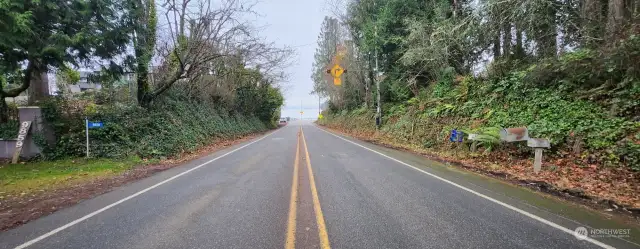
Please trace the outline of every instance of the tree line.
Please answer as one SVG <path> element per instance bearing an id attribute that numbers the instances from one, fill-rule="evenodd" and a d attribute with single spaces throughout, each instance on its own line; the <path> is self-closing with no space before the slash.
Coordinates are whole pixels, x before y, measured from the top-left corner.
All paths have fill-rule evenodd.
<path id="1" fill-rule="evenodd" d="M 610 62 L 619 61 L 632 62 L 633 54 L 623 58 L 613 58 L 613 54 L 638 53 L 630 48 L 637 39 L 640 23 L 640 2 L 631 0 L 482 0 L 478 1 L 456 0 L 337 0 L 331 3 L 338 9 L 345 9 L 325 18 L 318 40 L 319 47 L 316 52 L 313 72 L 314 92 L 329 98 L 331 103 L 339 109 L 351 109 L 374 104 L 375 80 L 381 80 L 382 102 L 402 102 L 418 95 L 432 83 L 450 75 L 474 75 L 487 78 L 498 79 L 515 70 L 524 69 L 541 62 L 553 63 L 569 53 L 581 52 L 598 54 L 600 58 L 610 58 L 609 62 L 589 65 L 592 70 L 605 72 L 588 79 L 582 79 L 578 82 L 563 82 L 540 75 L 535 79 L 539 85 L 552 84 L 578 85 L 570 88 L 584 94 L 577 97 L 596 99 L 623 99 L 617 111 L 621 115 L 640 116 L 639 108 L 621 106 L 631 104 L 632 97 L 614 93 L 623 89 L 628 93 L 636 91 L 639 68 L 633 65 L 607 66 Z M 326 68 L 335 54 L 337 45 L 346 45 L 349 52 L 344 62 L 349 72 L 343 86 L 335 86 L 326 78 Z M 603 76 L 608 70 L 615 71 L 616 76 Z"/>
<path id="2" fill-rule="evenodd" d="M 524 157 L 531 156 L 530 151 L 517 147 L 501 146 L 499 129 L 510 127 L 528 127 L 530 136 L 549 139 L 552 145 L 551 156 L 570 158 L 582 165 L 628 166 L 635 171 L 640 169 L 640 63 L 640 2 L 628 0 L 402 0 L 332 0 L 335 12 L 325 18 L 319 35 L 312 75 L 314 92 L 329 99 L 324 122 L 328 125 L 366 132 L 374 131 L 398 143 L 409 144 L 447 153 L 454 147 L 447 138 L 453 129 L 480 135 L 484 141 L 477 141 L 485 151 Z M 347 70 L 340 85 L 334 85 L 326 70 L 333 62 L 338 49 L 346 49 L 346 55 L 341 64 Z M 379 102 L 381 106 L 382 123 L 375 127 Z"/>
<path id="3" fill-rule="evenodd" d="M 125 74 L 135 74 L 135 104 L 145 108 L 153 107 L 157 99 L 171 91 L 179 91 L 188 101 L 208 103 L 229 109 L 245 111 L 245 114 L 275 116 L 282 102 L 279 83 L 287 76 L 278 70 L 288 63 L 292 50 L 263 40 L 246 17 L 255 13 L 255 4 L 236 0 L 225 0 L 214 3 L 203 0 L 60 0 L 37 1 L 6 0 L 0 3 L 0 85 L 0 98 L 15 97 L 28 90 L 30 104 L 37 104 L 47 98 L 49 89 L 46 78 L 48 73 L 55 71 L 66 73 L 63 79 L 78 78 L 71 71 L 86 67 L 100 67 L 100 78 L 112 82 Z M 7 122 L 8 107 L 5 101 L 0 101 L 0 122 Z M 101 82 L 108 87 L 110 82 Z"/>

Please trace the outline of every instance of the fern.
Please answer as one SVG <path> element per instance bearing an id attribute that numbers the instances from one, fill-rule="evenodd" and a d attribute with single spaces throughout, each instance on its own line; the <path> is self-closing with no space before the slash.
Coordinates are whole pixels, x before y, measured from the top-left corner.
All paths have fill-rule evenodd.
<path id="1" fill-rule="evenodd" d="M 486 128 L 481 128 L 473 130 L 465 129 L 460 129 L 466 134 L 476 134 L 476 136 L 472 142 L 472 146 L 478 147 L 482 147 L 485 149 L 484 153 L 490 153 L 494 150 L 499 146 L 501 142 L 500 137 L 500 132 L 501 128 L 497 127 L 484 127 Z"/>

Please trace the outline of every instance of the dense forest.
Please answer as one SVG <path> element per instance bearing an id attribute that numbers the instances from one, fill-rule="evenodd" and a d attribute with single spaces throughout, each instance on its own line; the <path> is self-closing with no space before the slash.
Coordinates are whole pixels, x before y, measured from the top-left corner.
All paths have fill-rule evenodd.
<path id="1" fill-rule="evenodd" d="M 0 96 L 2 100 L 28 94 L 28 104 L 42 106 L 51 132 L 55 133 L 55 141 L 45 140 L 41 134 L 34 134 L 48 158 L 84 156 L 84 119 L 104 121 L 106 128 L 92 131 L 94 156 L 117 157 L 135 154 L 145 157 L 174 155 L 210 143 L 212 139 L 237 136 L 275 127 L 283 100 L 279 83 L 285 75 L 277 70 L 287 64 L 292 51 L 263 40 L 246 17 L 255 13 L 253 7 L 236 0 L 225 0 L 215 4 L 199 0 L 116 0 L 94 1 L 79 0 L 63 1 L 27 1 L 11 0 L 0 3 Z M 17 130 L 16 103 L 0 100 L 0 124 L 3 138 L 13 138 Z M 79 83 L 81 70 L 91 70 L 90 81 L 101 84 L 101 90 L 78 93 L 70 92 L 67 86 Z M 51 97 L 47 75 L 54 75 L 58 91 Z"/>
<path id="2" fill-rule="evenodd" d="M 637 172 L 640 168 L 640 30 L 640 2 L 628 0 L 479 0 L 361 0 L 357 1 L 332 1 L 338 11 L 324 20 L 318 42 L 313 69 L 314 92 L 328 99 L 328 106 L 321 124 L 363 137 L 385 142 L 454 160 L 462 160 L 485 165 L 485 170 L 525 175 L 521 178 L 546 181 L 564 188 L 580 188 L 593 195 L 602 195 L 603 188 L 616 193 L 629 192 L 627 202 L 631 202 L 637 192 Z M 552 148 L 545 152 L 544 172 L 538 176 L 530 175 L 533 151 L 524 144 L 505 144 L 500 142 L 499 130 L 503 128 L 528 126 L 530 136 L 550 139 Z M 333 84 L 326 71 L 338 49 L 346 46 L 347 53 L 341 64 L 347 70 L 339 86 Z M 448 137 L 452 128 L 480 135 L 474 143 L 480 149 L 476 152 L 470 151 L 471 141 L 460 144 L 449 142 Z M 381 127 L 375 127 L 377 103 L 381 103 Z"/>

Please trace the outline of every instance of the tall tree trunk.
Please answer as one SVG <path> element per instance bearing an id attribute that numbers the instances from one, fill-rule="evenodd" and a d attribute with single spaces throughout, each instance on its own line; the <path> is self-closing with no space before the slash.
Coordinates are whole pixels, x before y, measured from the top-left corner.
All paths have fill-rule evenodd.
<path id="1" fill-rule="evenodd" d="M 495 35 L 493 41 L 493 51 L 494 59 L 496 59 L 500 57 L 501 55 L 501 48 L 500 39 L 500 35 Z"/>
<path id="2" fill-rule="evenodd" d="M 369 88 L 371 91 L 371 93 L 369 95 L 369 101 L 371 101 L 371 106 L 375 106 L 375 104 L 373 101 L 373 92 L 372 90 L 375 85 L 376 75 L 375 77 L 374 67 L 374 63 L 373 61 L 374 59 L 370 52 L 369 54 L 368 65 L 368 75 L 370 84 L 371 84 Z"/>
<path id="3" fill-rule="evenodd" d="M 501 31 L 503 27 L 500 23 L 500 16 L 499 11 L 497 6 L 493 5 L 490 9 L 489 15 L 490 23 L 495 33 L 491 34 L 493 36 L 492 38 L 493 52 L 494 60 L 499 58 L 501 55 Z"/>
<path id="4" fill-rule="evenodd" d="M 515 58 L 521 58 L 525 56 L 525 53 L 523 43 L 523 32 L 520 26 L 521 25 L 516 25 L 516 41 L 514 55 Z"/>
<path id="5" fill-rule="evenodd" d="M 148 78 L 148 73 L 146 69 L 146 65 L 142 66 L 138 66 L 137 71 L 136 77 L 137 87 L 137 100 L 139 105 L 144 107 L 148 107 L 150 103 L 149 92 L 150 94 L 150 86 Z"/>
<path id="6" fill-rule="evenodd" d="M 136 70 L 137 96 L 137 100 L 139 105 L 144 107 L 148 107 L 150 103 L 149 93 L 151 92 L 150 87 L 148 68 L 149 63 L 150 59 L 148 48 L 144 46 L 144 42 L 141 38 L 134 47 L 135 52 L 136 56 Z"/>
<path id="7" fill-rule="evenodd" d="M 590 47 L 592 48 L 598 46 L 602 41 L 604 32 L 603 17 L 606 12 L 607 6 L 606 0 L 585 0 L 581 6 L 581 24 L 582 42 L 583 46 Z"/>
<path id="8" fill-rule="evenodd" d="M 458 0 L 451 0 L 450 4 L 451 4 L 453 18 L 457 18 L 459 10 L 459 5 Z"/>
<path id="9" fill-rule="evenodd" d="M 46 65 L 43 65 L 41 61 L 37 60 L 30 60 L 31 70 L 26 70 L 25 73 L 29 73 L 30 77 L 23 79 L 29 81 L 28 94 L 28 105 L 34 105 L 49 96 L 49 90 L 47 74 L 47 69 Z"/>
<path id="10" fill-rule="evenodd" d="M 364 84 L 365 97 L 364 95 L 365 108 L 368 108 L 370 105 L 369 101 L 370 93 L 370 83 L 365 74 L 364 70 L 360 70 L 359 72 L 360 76 L 360 80 L 361 78 Z M 364 67 L 359 67 L 359 69 L 362 69 Z"/>
<path id="11" fill-rule="evenodd" d="M 35 105 L 49 96 L 49 88 L 47 74 L 46 70 L 42 70 L 42 67 L 38 67 L 39 70 L 34 71 L 31 80 L 30 86 L 28 89 L 28 105 Z"/>
<path id="12" fill-rule="evenodd" d="M 636 0 L 628 0 L 627 4 L 627 8 L 630 10 L 629 15 L 631 17 L 631 21 L 630 22 L 635 25 L 639 25 L 640 23 L 640 2 L 639 2 Z"/>
<path id="13" fill-rule="evenodd" d="M 555 57 L 557 54 L 557 34 L 558 33 L 554 32 L 549 34 L 544 35 L 539 40 L 538 38 L 540 56 L 541 55 L 544 57 Z"/>
<path id="14" fill-rule="evenodd" d="M 190 1 L 183 1 L 181 8 L 180 15 L 179 24 L 179 28 L 178 33 L 179 37 L 184 37 L 185 29 L 185 18 L 186 12 L 189 2 Z"/>
<path id="15" fill-rule="evenodd" d="M 136 24 L 134 31 L 135 36 L 134 41 L 134 51 L 136 58 L 136 70 L 137 96 L 138 104 L 144 107 L 148 107 L 153 99 L 149 79 L 149 67 L 153 54 L 156 43 L 156 27 L 157 21 L 156 19 L 155 0 L 138 0 L 137 4 L 139 9 L 135 13 L 138 21 Z"/>
<path id="16" fill-rule="evenodd" d="M 607 22 L 607 40 L 610 45 L 615 43 L 617 39 L 621 38 L 620 36 L 623 30 L 623 26 L 624 26 L 626 17 L 625 0 L 609 0 Z"/>
<path id="17" fill-rule="evenodd" d="M 548 3 L 547 5 L 538 10 L 541 16 L 540 23 L 536 25 L 535 40 L 537 44 L 539 57 L 555 57 L 557 54 L 557 36 L 558 36 L 556 20 L 556 13 L 557 11 L 552 3 Z"/>
<path id="18" fill-rule="evenodd" d="M 511 53 L 512 37 L 512 28 L 511 23 L 507 22 L 504 26 L 504 31 L 503 39 L 504 37 L 503 44 L 503 52 L 504 56 L 509 57 L 510 57 Z"/>

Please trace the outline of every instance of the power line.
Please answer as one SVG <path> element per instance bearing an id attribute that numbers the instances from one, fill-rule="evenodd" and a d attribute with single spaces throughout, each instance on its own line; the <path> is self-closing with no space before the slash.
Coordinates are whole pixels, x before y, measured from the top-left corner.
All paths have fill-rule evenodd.
<path id="1" fill-rule="evenodd" d="M 307 44 L 298 45 L 290 46 L 290 48 L 292 48 L 304 47 L 307 46 L 314 45 L 317 43 L 309 43 Z"/>

